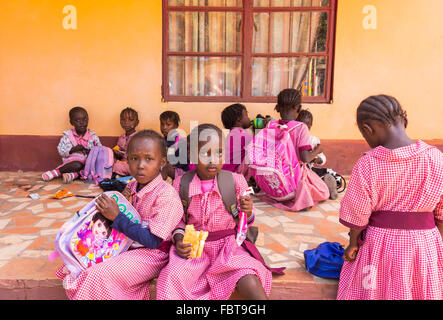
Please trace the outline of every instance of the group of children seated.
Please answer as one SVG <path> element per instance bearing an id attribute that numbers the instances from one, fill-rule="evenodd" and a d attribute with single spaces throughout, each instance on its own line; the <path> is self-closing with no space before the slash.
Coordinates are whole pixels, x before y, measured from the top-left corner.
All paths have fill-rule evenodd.
<path id="1" fill-rule="evenodd" d="M 228 299 L 236 289 L 243 298 L 256 300 L 269 298 L 273 273 L 281 274 L 284 270 L 270 268 L 263 260 L 249 235 L 239 231 L 239 223 L 251 226 L 255 218 L 253 201 L 249 194 L 252 187 L 258 192 L 257 196 L 276 207 L 286 210 L 299 211 L 313 206 L 321 201 L 337 198 L 335 178 L 327 175 L 321 178 L 310 169 L 312 165 L 323 165 L 326 161 L 320 141 L 308 133 L 312 123 L 312 114 L 307 110 L 302 110 L 300 91 L 293 89 L 286 89 L 279 93 L 275 110 L 281 115 L 279 120 L 264 118 L 266 128 L 250 132 L 251 122 L 246 107 L 240 104 L 231 105 L 221 112 L 222 123 L 229 133 L 225 139 L 222 129 L 212 124 L 202 124 L 192 129 L 187 138 L 179 134 L 180 116 L 171 110 L 160 115 L 160 134 L 153 130 L 135 131 L 139 123 L 137 112 L 128 107 L 121 112 L 120 123 L 125 132 L 120 136 L 115 150 L 114 174 L 121 176 L 131 175 L 133 179 L 122 193 L 139 213 L 144 224 L 134 224 L 121 213 L 115 201 L 104 195 L 97 199 L 97 207 L 103 216 L 112 222 L 111 227 L 129 236 L 144 247 L 129 250 L 110 260 L 91 266 L 74 279 L 63 265 L 57 272 L 70 299 L 149 299 L 149 282 L 157 277 L 157 299 Z M 344 277 L 340 281 L 339 298 L 380 298 L 387 294 L 408 295 L 412 291 L 420 298 L 441 298 L 443 265 L 435 263 L 431 269 L 438 274 L 439 283 L 425 293 L 412 285 L 418 278 L 427 280 L 425 276 L 417 276 L 410 270 L 411 279 L 401 278 L 389 279 L 386 267 L 379 264 L 392 258 L 392 253 L 383 251 L 379 228 L 371 234 L 371 222 L 367 222 L 372 211 L 390 210 L 389 201 L 369 194 L 369 189 L 365 170 L 352 176 L 350 189 L 345 197 L 340 221 L 351 229 L 351 242 L 345 253 Z M 422 142 L 414 143 L 403 136 L 407 122 L 400 106 L 393 117 L 392 108 L 395 98 L 381 99 L 380 106 L 364 108 L 360 106 L 358 110 L 359 129 L 372 148 L 382 148 L 386 158 L 390 147 L 401 148 L 427 150 Z M 85 109 L 77 106 L 68 113 L 73 129 L 65 131 L 58 147 L 63 163 L 56 168 L 43 174 L 45 182 L 60 176 L 67 183 L 78 178 L 91 148 L 101 143 L 94 131 L 88 129 L 88 115 Z M 434 192 L 426 200 L 426 211 L 433 211 L 436 216 L 443 216 L 443 180 L 441 174 L 433 171 L 442 169 L 442 156 L 432 149 L 437 169 L 432 169 Z M 395 293 L 400 286 L 363 288 L 360 280 L 364 275 L 364 265 L 357 264 L 360 258 L 381 272 L 373 276 L 377 285 L 385 281 L 402 282 L 402 293 Z M 199 258 L 191 258 L 192 246 L 184 241 L 185 231 L 190 224 L 198 231 L 208 232 L 203 250 Z M 443 244 L 434 229 L 426 241 L 414 240 L 415 234 L 402 234 L 409 239 L 408 245 L 431 246 L 435 261 L 443 261 Z M 382 252 L 375 262 L 366 247 L 376 245 Z M 231 190 L 238 204 L 229 207 L 226 200 Z M 364 243 L 356 242 L 364 228 L 369 228 Z M 383 122 L 384 118 L 376 118 L 377 113 L 392 115 L 392 122 Z M 371 180 L 371 186 L 383 193 L 383 183 Z M 419 207 L 400 206 L 398 211 L 421 211 Z M 379 199 L 381 206 L 375 208 L 373 199 Z M 364 170 L 364 164 L 359 161 L 358 170 Z M 359 249 L 365 257 L 356 256 Z M 273 174 L 266 174 L 271 165 Z M 401 265 L 401 261 L 396 270 L 406 267 Z M 402 152 L 392 158 L 401 157 Z M 398 138 L 401 143 L 393 144 Z"/>

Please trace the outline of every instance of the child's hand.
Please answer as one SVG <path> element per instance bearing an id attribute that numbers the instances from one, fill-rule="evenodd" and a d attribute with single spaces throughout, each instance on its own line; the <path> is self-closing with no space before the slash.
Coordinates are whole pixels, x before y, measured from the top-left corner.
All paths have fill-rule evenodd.
<path id="1" fill-rule="evenodd" d="M 345 249 L 344 254 L 344 256 L 343 257 L 345 261 L 352 262 L 355 260 L 359 249 L 359 247 L 355 245 L 350 245 Z"/>
<path id="2" fill-rule="evenodd" d="M 117 204 L 116 201 L 110 198 L 107 195 L 103 194 L 101 196 L 97 198 L 95 205 L 99 212 L 106 218 L 112 221 L 114 221 L 120 212 Z"/>
<path id="3" fill-rule="evenodd" d="M 314 164 L 320 165 L 323 164 L 323 160 L 319 157 L 317 157 L 313 160 Z"/>
<path id="4" fill-rule="evenodd" d="M 72 149 L 68 152 L 71 154 L 77 152 L 85 152 L 86 150 L 86 148 L 79 144 L 80 145 L 77 145 L 71 148 Z"/>
<path id="5" fill-rule="evenodd" d="M 323 148 L 319 143 L 313 150 L 312 152 L 317 155 L 323 152 Z"/>
<path id="6" fill-rule="evenodd" d="M 132 195 L 130 190 L 127 186 L 122 192 L 122 194 L 131 204 L 132 202 Z"/>
<path id="7" fill-rule="evenodd" d="M 178 256 L 184 259 L 188 259 L 191 253 L 192 249 L 192 244 L 183 244 L 183 234 L 178 234 L 174 237 L 176 252 Z"/>
<path id="8" fill-rule="evenodd" d="M 240 204 L 240 208 L 245 214 L 246 212 L 248 219 L 252 214 L 253 206 L 253 202 L 250 196 L 240 196 L 239 198 Z"/>
<path id="9" fill-rule="evenodd" d="M 122 158 L 122 155 L 120 151 L 115 149 L 111 149 L 113 150 L 114 157 L 119 160 L 123 159 Z"/>

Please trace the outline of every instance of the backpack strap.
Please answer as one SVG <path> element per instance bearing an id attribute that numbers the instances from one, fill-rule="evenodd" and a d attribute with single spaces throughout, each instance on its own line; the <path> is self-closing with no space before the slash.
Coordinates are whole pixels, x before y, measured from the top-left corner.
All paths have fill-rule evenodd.
<path id="1" fill-rule="evenodd" d="M 223 202 L 227 211 L 232 215 L 234 219 L 237 219 L 239 214 L 239 209 L 238 209 L 236 192 L 235 185 L 234 177 L 231 171 L 221 170 L 217 175 L 217 182 L 220 193 L 222 197 Z"/>
<path id="2" fill-rule="evenodd" d="M 188 215 L 187 211 L 191 200 L 189 196 L 189 186 L 193 179 L 197 171 L 193 170 L 189 171 L 182 176 L 180 181 L 179 190 L 179 195 L 183 205 L 185 217 L 186 224 L 188 224 Z"/>

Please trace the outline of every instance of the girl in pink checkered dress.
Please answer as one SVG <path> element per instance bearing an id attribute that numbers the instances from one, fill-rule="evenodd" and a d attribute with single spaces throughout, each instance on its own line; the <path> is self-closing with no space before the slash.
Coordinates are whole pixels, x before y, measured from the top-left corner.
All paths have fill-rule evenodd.
<path id="1" fill-rule="evenodd" d="M 157 284 L 157 299 L 190 300 L 196 300 L 207 299 L 220 300 L 228 299 L 237 287 L 240 295 L 247 299 L 266 299 L 270 292 L 272 281 L 271 270 L 266 266 L 254 245 L 246 240 L 240 247 L 236 241 L 236 223 L 232 215 L 225 208 L 217 182 L 217 174 L 221 171 L 223 164 L 224 148 L 221 130 L 216 125 L 201 125 L 194 129 L 190 136 L 201 137 L 198 142 L 190 142 L 191 162 L 197 161 L 195 173 L 189 185 L 189 196 L 190 200 L 186 215 L 173 234 L 173 241 L 176 245 L 171 248 L 169 264 L 160 272 Z M 189 258 L 191 250 L 190 246 L 182 243 L 186 220 L 188 225 L 194 225 L 195 229 L 210 232 L 200 258 Z M 241 210 L 248 215 L 249 219 L 253 218 L 253 206 L 252 199 L 248 196 L 242 196 L 248 187 L 245 179 L 241 174 L 233 173 L 236 192 Z M 183 176 L 179 176 L 175 179 L 173 184 L 176 190 L 180 191 L 180 183 Z M 198 156 L 198 160 L 193 160 L 192 155 Z"/>
<path id="2" fill-rule="evenodd" d="M 341 203 L 340 214 L 340 222 L 350 228 L 350 242 L 344 253 L 345 260 L 341 273 L 337 299 L 443 299 L 443 155 L 438 149 L 419 140 L 415 142 L 408 137 L 405 131 L 407 124 L 406 114 L 396 99 L 387 95 L 371 96 L 364 100 L 357 109 L 357 123 L 360 131 L 372 150 L 366 153 L 357 163 L 353 170 L 348 189 Z"/>
<path id="3" fill-rule="evenodd" d="M 125 132 L 119 138 L 116 145 L 113 149 L 115 161 L 113 167 L 113 172 L 118 175 L 122 176 L 126 176 L 130 175 L 130 173 L 127 156 L 127 149 L 130 139 L 137 133 L 136 128 L 139 123 L 138 115 L 137 111 L 133 109 L 128 107 L 121 111 L 120 116 L 120 124 Z"/>
<path id="4" fill-rule="evenodd" d="M 131 138 L 128 147 L 128 159 L 130 171 L 136 181 L 130 182 L 125 190 L 124 194 L 141 216 L 141 224 L 133 223 L 123 214 L 119 210 L 116 202 L 104 194 L 96 200 L 96 207 L 103 216 L 112 221 L 111 227 L 125 234 L 130 238 L 138 243 L 136 247 L 125 252 L 116 257 L 101 263 L 95 264 L 84 271 L 74 280 L 64 266 L 57 271 L 57 277 L 62 279 L 67 296 L 71 299 L 106 300 L 110 299 L 129 300 L 142 300 L 150 298 L 150 280 L 158 276 L 161 269 L 167 264 L 170 244 L 170 235 L 183 216 L 183 207 L 180 199 L 174 188 L 162 179 L 160 168 L 166 164 L 166 147 L 165 140 L 157 133 L 151 130 L 145 130 L 139 132 Z"/>

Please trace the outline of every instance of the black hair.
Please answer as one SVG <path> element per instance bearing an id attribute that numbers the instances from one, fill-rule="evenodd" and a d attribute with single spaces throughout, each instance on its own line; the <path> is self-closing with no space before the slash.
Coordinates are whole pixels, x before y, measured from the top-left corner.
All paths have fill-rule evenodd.
<path id="1" fill-rule="evenodd" d="M 128 107 L 124 109 L 123 109 L 120 114 L 120 118 L 121 117 L 126 113 L 133 114 L 136 118 L 137 121 L 138 119 L 138 112 L 132 108 Z"/>
<path id="2" fill-rule="evenodd" d="M 302 110 L 301 110 L 296 120 L 296 121 L 305 122 L 302 120 L 310 121 L 312 125 L 313 120 L 313 116 L 311 112 L 309 110 L 305 109 L 304 109 Z"/>
<path id="3" fill-rule="evenodd" d="M 167 145 L 166 141 L 162 135 L 161 135 L 157 132 L 153 130 L 142 130 L 138 132 L 137 132 L 130 140 L 128 144 L 127 150 L 129 150 L 132 142 L 139 138 L 145 138 L 155 140 L 157 141 L 161 150 L 162 157 L 167 157 Z"/>
<path id="4" fill-rule="evenodd" d="M 101 220 L 106 228 L 107 230 L 107 237 L 109 237 L 111 233 L 112 229 L 112 227 L 111 226 L 113 222 L 112 221 L 108 219 L 99 212 L 98 212 L 92 217 L 92 221 L 94 224 L 97 220 Z"/>
<path id="5" fill-rule="evenodd" d="M 69 118 L 72 119 L 75 113 L 80 112 L 85 112 L 88 117 L 88 114 L 86 110 L 85 108 L 84 110 L 84 108 L 80 106 L 77 106 L 75 107 L 71 109 L 70 108 L 69 114 Z"/>
<path id="6" fill-rule="evenodd" d="M 301 91 L 295 89 L 290 88 L 282 90 L 278 95 L 277 98 L 277 104 L 275 108 L 276 111 L 280 113 L 289 111 L 289 110 L 294 108 L 299 109 L 301 108 L 301 104 L 302 96 Z"/>
<path id="7" fill-rule="evenodd" d="M 406 112 L 402 108 L 398 100 L 391 96 L 382 94 L 383 95 L 377 95 L 371 96 L 362 101 L 357 109 L 357 123 L 361 123 L 362 121 L 371 119 L 372 120 L 380 121 L 385 125 L 389 125 L 396 124 L 399 118 L 403 119 L 406 127 L 408 122 Z"/>
<path id="8" fill-rule="evenodd" d="M 221 118 L 223 125 L 226 129 L 232 129 L 235 125 L 236 122 L 241 119 L 243 110 L 246 110 L 246 107 L 242 104 L 236 103 L 238 104 L 233 104 L 227 107 L 223 110 L 221 114 Z"/>
<path id="9" fill-rule="evenodd" d="M 178 127 L 180 123 L 180 119 L 179 114 L 173 111 L 166 111 L 162 113 L 161 113 L 159 118 L 161 119 L 159 120 L 168 120 L 168 119 L 172 120 L 177 127 Z"/>
<path id="10" fill-rule="evenodd" d="M 224 138 L 223 133 L 221 129 L 217 126 L 213 124 L 205 123 L 207 124 L 202 124 L 192 129 L 190 133 L 187 137 L 187 143 L 191 154 L 197 154 L 197 150 L 194 149 L 199 147 L 198 146 L 198 142 L 204 142 L 204 140 L 200 140 L 200 136 L 203 131 L 208 130 L 212 130 L 216 132 L 222 140 Z M 197 143 L 191 143 L 191 138 L 195 138 L 194 137 L 197 139 Z"/>

